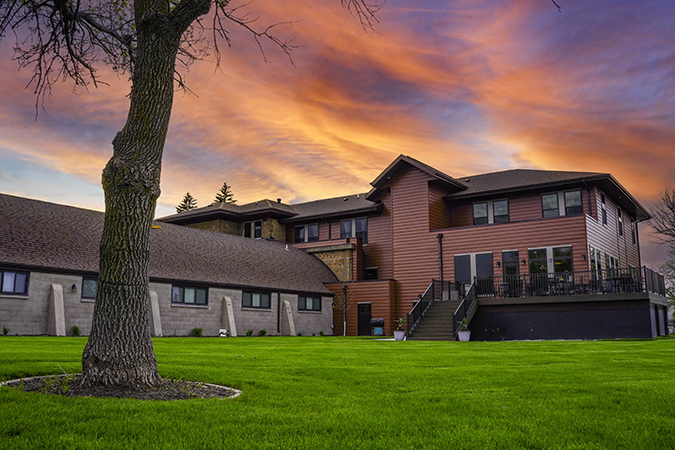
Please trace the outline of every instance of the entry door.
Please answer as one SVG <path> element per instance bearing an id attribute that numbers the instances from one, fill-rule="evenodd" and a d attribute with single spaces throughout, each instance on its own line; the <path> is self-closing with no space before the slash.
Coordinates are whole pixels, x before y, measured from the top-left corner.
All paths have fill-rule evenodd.
<path id="1" fill-rule="evenodd" d="M 358 306 L 358 336 L 367 335 L 371 335 L 371 303 L 359 303 Z"/>

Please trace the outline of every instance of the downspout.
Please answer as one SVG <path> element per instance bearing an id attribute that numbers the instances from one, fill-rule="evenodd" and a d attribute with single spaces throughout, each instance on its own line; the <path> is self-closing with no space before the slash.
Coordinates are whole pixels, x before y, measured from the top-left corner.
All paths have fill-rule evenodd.
<path id="1" fill-rule="evenodd" d="M 344 283 L 342 286 L 342 296 L 343 294 L 342 303 L 343 325 L 343 337 L 346 336 L 346 314 L 347 292 L 347 287 Z M 357 314 L 357 321 L 358 319 L 358 312 Z"/>
<path id="2" fill-rule="evenodd" d="M 438 245 L 438 252 L 439 278 L 442 284 L 443 281 L 443 270 L 442 249 L 442 241 L 443 235 L 444 234 L 440 233 L 438 235 L 437 233 Z"/>
<path id="3" fill-rule="evenodd" d="M 277 334 L 281 333 L 281 305 L 281 291 L 278 291 L 277 294 L 278 297 L 277 302 Z"/>

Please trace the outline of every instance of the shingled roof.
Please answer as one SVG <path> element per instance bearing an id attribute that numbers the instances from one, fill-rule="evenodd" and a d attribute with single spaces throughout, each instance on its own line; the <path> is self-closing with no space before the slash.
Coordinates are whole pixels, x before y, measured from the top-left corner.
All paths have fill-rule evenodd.
<path id="1" fill-rule="evenodd" d="M 540 170 L 515 169 L 463 177 L 458 178 L 468 188 L 458 193 L 452 194 L 449 197 L 480 194 L 499 191 L 503 192 L 516 189 L 529 188 L 534 188 L 549 185 L 586 180 L 590 180 L 609 176 L 606 174 L 587 172 L 553 171 Z"/>
<path id="2" fill-rule="evenodd" d="M 151 281 L 160 281 L 207 284 L 217 286 L 244 287 L 331 295 L 323 283 L 337 281 L 334 275 L 320 260 L 283 242 L 253 239 L 162 223 L 160 229 L 151 229 L 151 255 L 149 271 Z M 98 273 L 98 248 L 103 226 L 104 213 L 7 195 L 0 193 L 0 265 L 56 272 Z"/>

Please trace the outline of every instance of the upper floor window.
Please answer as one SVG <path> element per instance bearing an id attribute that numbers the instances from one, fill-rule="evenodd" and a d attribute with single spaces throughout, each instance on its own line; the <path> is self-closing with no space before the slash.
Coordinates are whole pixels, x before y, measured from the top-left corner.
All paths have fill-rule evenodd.
<path id="1" fill-rule="evenodd" d="M 605 194 L 601 192 L 601 217 L 602 223 L 603 225 L 607 225 L 608 221 L 607 220 L 606 201 Z"/>
<path id="2" fill-rule="evenodd" d="M 187 286 L 180 286 L 174 285 L 172 288 L 172 298 L 171 300 L 172 304 L 208 305 L 208 292 L 207 288 Z"/>
<path id="3" fill-rule="evenodd" d="M 298 296 L 298 311 L 321 311 L 322 302 L 320 297 L 314 297 Z"/>
<path id="4" fill-rule="evenodd" d="M 493 211 L 494 223 L 509 223 L 509 209 L 508 200 L 498 200 L 493 202 Z"/>
<path id="5" fill-rule="evenodd" d="M 368 235 L 367 218 L 363 217 L 365 218 L 347 219 L 341 220 L 340 225 L 340 238 L 344 239 L 345 238 L 353 237 L 360 238 L 365 245 L 368 241 Z"/>
<path id="6" fill-rule="evenodd" d="M 473 224 L 476 225 L 488 224 L 489 220 L 488 219 L 488 206 L 487 202 L 483 202 L 479 203 L 473 203 Z"/>
<path id="7" fill-rule="evenodd" d="M 366 267 L 364 270 L 364 276 L 365 280 L 374 280 L 378 279 L 378 267 Z"/>
<path id="8" fill-rule="evenodd" d="M 623 224 L 622 211 L 620 207 L 617 207 L 618 228 L 619 236 L 623 236 Z"/>
<path id="9" fill-rule="evenodd" d="M 255 221 L 253 222 L 248 222 L 244 223 L 244 237 L 255 238 L 262 238 L 262 221 Z"/>
<path id="10" fill-rule="evenodd" d="M 565 215 L 571 215 L 582 214 L 583 212 L 582 198 L 580 189 L 574 191 L 564 192 L 565 210 Z"/>
<path id="11" fill-rule="evenodd" d="M 27 295 L 29 275 L 27 272 L 23 272 L 0 270 L 0 292 L 12 294 Z"/>
<path id="12" fill-rule="evenodd" d="M 271 295 L 269 292 L 251 291 L 243 291 L 242 296 L 242 307 L 250 308 L 271 309 Z"/>
<path id="13" fill-rule="evenodd" d="M 307 225 L 295 226 L 295 242 L 311 242 L 319 240 L 319 224 L 311 224 Z"/>
<path id="14" fill-rule="evenodd" d="M 631 219 L 631 231 L 632 243 L 633 245 L 637 245 L 637 240 L 636 225 L 635 221 Z"/>
<path id="15" fill-rule="evenodd" d="M 86 299 L 95 299 L 97 291 L 97 278 L 88 278 L 84 277 L 82 283 L 81 298 Z"/>
<path id="16" fill-rule="evenodd" d="M 542 215 L 544 218 L 555 217 L 559 216 L 559 212 L 558 195 L 556 192 L 551 194 L 543 194 L 541 198 L 542 200 Z"/>

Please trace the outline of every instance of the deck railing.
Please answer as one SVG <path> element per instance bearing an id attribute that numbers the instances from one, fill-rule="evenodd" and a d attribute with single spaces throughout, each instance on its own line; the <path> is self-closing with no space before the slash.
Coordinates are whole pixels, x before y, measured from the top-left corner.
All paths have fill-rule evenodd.
<path id="1" fill-rule="evenodd" d="M 476 278 L 477 297 L 496 297 L 501 298 L 522 297 L 578 295 L 613 294 L 645 292 L 666 296 L 664 276 L 645 267 L 634 268 L 608 269 L 573 272 L 531 274 L 482 277 Z"/>
<path id="2" fill-rule="evenodd" d="M 418 301 L 414 305 L 410 312 L 408 313 L 406 322 L 407 326 L 407 335 L 410 335 L 420 320 L 426 313 L 433 301 L 458 300 L 464 297 L 465 293 L 465 289 L 464 285 L 458 282 L 452 282 L 437 280 L 432 280 L 430 284 L 424 293 L 418 297 Z"/>
<path id="3" fill-rule="evenodd" d="M 467 327 L 477 307 L 477 279 L 470 287 L 460 304 L 452 316 L 452 322 L 453 336 L 457 337 L 459 329 L 459 324 L 465 321 Z"/>

